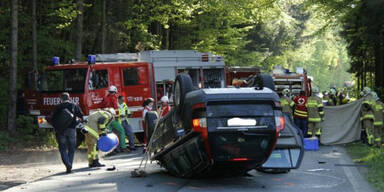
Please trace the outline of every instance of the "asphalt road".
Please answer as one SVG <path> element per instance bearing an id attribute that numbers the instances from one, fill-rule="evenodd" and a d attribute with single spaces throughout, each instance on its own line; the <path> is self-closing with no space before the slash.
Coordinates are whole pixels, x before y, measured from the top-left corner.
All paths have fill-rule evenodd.
<path id="1" fill-rule="evenodd" d="M 267 174 L 254 171 L 250 171 L 248 176 L 233 178 L 213 178 L 196 180 L 190 180 L 178 178 L 168 175 L 166 171 L 160 167 L 154 162 L 147 167 L 147 177 L 141 178 L 132 178 L 129 173 L 140 164 L 141 156 L 139 150 L 135 153 L 117 155 L 103 160 L 109 167 L 113 165 L 117 168 L 113 171 L 107 171 L 106 168 L 96 169 L 91 169 L 87 168 L 85 163 L 74 165 L 74 173 L 70 174 L 61 173 L 44 178 L 37 181 L 17 186 L 6 190 L 8 192 L 19 192 L 26 191 L 30 192 L 53 191 L 81 191 L 86 192 L 90 191 L 94 192 L 99 191 L 105 192 L 110 191 L 128 191 L 137 192 L 141 191 L 172 192 L 218 191 L 223 192 L 228 191 L 282 191 L 286 192 L 290 191 L 298 192 L 302 191 L 319 192 L 361 192 L 368 192 L 373 191 L 369 185 L 359 173 L 356 167 L 348 156 L 343 148 L 338 146 L 321 146 L 320 151 L 308 151 L 305 153 L 304 160 L 300 168 L 285 174 Z"/>

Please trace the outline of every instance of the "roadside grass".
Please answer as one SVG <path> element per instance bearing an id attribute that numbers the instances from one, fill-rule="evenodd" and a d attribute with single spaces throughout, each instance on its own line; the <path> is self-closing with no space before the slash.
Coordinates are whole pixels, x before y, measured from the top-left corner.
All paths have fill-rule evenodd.
<path id="1" fill-rule="evenodd" d="M 380 148 L 374 147 L 370 147 L 364 144 L 360 143 L 353 143 L 346 145 L 346 148 L 353 161 L 358 164 L 367 165 L 367 168 L 360 168 L 360 170 L 371 185 L 376 191 L 384 191 L 384 147 Z"/>
<path id="2" fill-rule="evenodd" d="M 17 131 L 15 135 L 11 136 L 6 129 L 7 128 L 0 129 L 0 151 L 13 151 L 27 148 L 29 149 L 46 150 L 51 149 L 58 146 L 56 141 L 54 132 L 51 130 L 38 128 L 37 124 L 34 119 L 35 118 L 28 116 L 21 115 L 17 117 L 16 123 L 17 127 Z"/>

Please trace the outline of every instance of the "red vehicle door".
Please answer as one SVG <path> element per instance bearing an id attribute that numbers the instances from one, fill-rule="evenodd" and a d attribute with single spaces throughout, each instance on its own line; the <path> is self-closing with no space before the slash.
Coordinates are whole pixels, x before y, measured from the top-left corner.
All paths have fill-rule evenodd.
<path id="1" fill-rule="evenodd" d="M 151 69 L 151 65 L 147 63 L 128 63 L 119 66 L 119 70 L 121 86 L 121 92 L 118 94 L 124 96 L 125 101 L 133 115 L 129 120 L 134 132 L 143 132 L 142 123 L 142 111 L 143 109 L 142 104 L 145 99 L 151 97 L 156 99 L 155 87 L 153 75 L 153 71 Z"/>

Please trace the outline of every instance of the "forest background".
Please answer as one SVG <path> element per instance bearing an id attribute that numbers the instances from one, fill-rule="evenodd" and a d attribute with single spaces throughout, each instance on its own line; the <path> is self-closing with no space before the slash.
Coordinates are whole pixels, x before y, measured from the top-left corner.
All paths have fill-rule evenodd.
<path id="1" fill-rule="evenodd" d="M 356 91 L 365 86 L 373 87 L 381 96 L 383 92 L 383 41 L 384 1 L 354 0 L 210 0 L 82 0 L 31 0 L 27 1 L 9 0 L 0 2 L 0 77 L 0 130 L 8 128 L 11 133 L 15 132 L 17 125 L 15 118 L 17 91 L 22 91 L 26 84 L 25 78 L 29 71 L 35 70 L 41 72 L 44 67 L 50 64 L 50 57 L 57 56 L 64 62 L 74 58 L 78 60 L 85 60 L 88 54 L 102 53 L 135 52 L 146 50 L 187 50 L 192 49 L 224 56 L 226 64 L 230 66 L 256 66 L 261 68 L 263 72 L 270 72 L 274 66 L 279 65 L 294 71 L 296 67 L 305 67 L 309 75 L 314 77 L 314 82 L 322 91 L 334 86 L 341 89 L 346 81 L 354 81 Z"/>

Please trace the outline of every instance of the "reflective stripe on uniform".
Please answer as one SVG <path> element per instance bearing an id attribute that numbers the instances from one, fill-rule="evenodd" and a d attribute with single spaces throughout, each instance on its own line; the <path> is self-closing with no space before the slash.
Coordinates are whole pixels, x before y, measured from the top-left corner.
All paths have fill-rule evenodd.
<path id="1" fill-rule="evenodd" d="M 85 126 L 87 129 L 88 133 L 87 134 L 91 135 L 93 137 L 98 140 L 99 138 L 99 134 L 97 133 L 98 132 L 88 126 L 86 124 Z"/>
<path id="2" fill-rule="evenodd" d="M 295 108 L 294 115 L 302 117 L 306 117 L 304 118 L 308 117 L 308 113 L 305 111 L 303 111 L 296 109 Z"/>
<path id="3" fill-rule="evenodd" d="M 364 116 L 360 118 L 360 120 L 371 119 L 373 120 L 374 119 L 374 115 L 372 114 L 365 114 Z"/>
<path id="4" fill-rule="evenodd" d="M 310 122 L 321 122 L 321 118 L 313 118 L 309 117 L 308 120 Z"/>
<path id="5" fill-rule="evenodd" d="M 379 126 L 383 125 L 383 122 L 381 121 L 375 121 L 374 124 L 375 126 Z"/>

